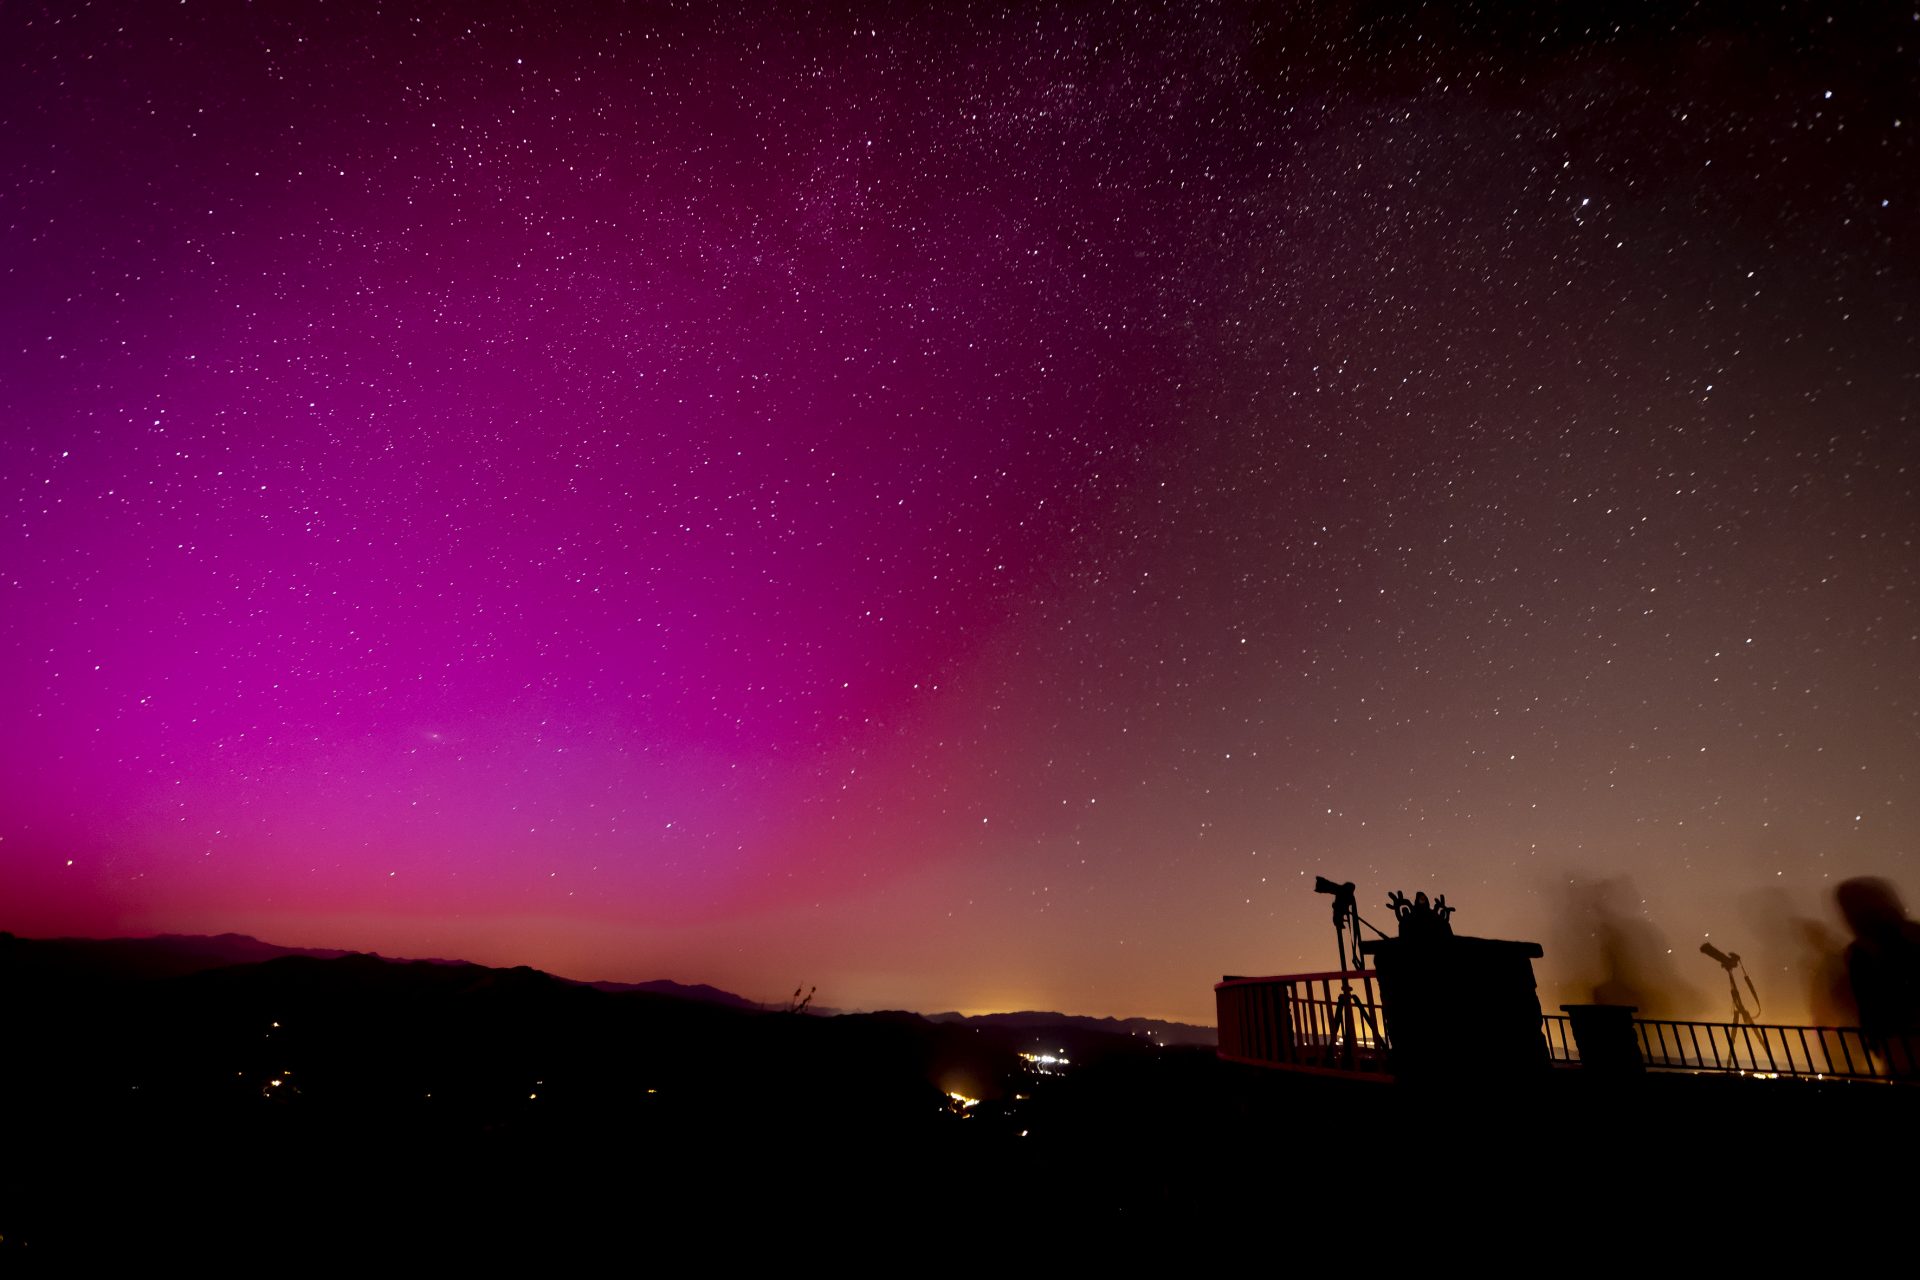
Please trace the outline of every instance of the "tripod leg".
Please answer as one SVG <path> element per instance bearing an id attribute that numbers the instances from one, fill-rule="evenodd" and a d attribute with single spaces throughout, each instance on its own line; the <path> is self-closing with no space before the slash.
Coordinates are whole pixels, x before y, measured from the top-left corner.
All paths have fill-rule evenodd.
<path id="1" fill-rule="evenodd" d="M 1370 1009 L 1364 1005 L 1356 1005 L 1362 1018 L 1370 1032 L 1372 1050 L 1377 1055 L 1383 1042 L 1383 1037 Z"/>
<path id="2" fill-rule="evenodd" d="M 1381 1037 L 1370 1011 L 1349 988 L 1342 993 L 1335 1005 L 1336 1042 L 1341 1050 L 1339 1058 L 1329 1053 L 1329 1066 L 1342 1059 L 1346 1070 L 1355 1070 L 1357 1065 L 1357 1035 L 1358 1025 L 1355 1015 L 1368 1026 L 1377 1047 Z"/>

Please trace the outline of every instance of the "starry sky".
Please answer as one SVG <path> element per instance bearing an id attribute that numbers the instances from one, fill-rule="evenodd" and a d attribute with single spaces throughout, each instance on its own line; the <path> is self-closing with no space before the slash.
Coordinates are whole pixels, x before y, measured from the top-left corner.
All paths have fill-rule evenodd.
<path id="1" fill-rule="evenodd" d="M 804 982 L 835 1008 L 1044 1009 L 1209 1021 L 1218 976 L 1334 967 L 1321 874 L 1352 880 L 1376 924 L 1389 889 L 1446 892 L 1460 932 L 1541 940 L 1544 999 L 1579 998 L 1625 966 L 1658 1012 L 1720 1013 L 1725 987 L 1699 940 L 1747 953 L 1769 1016 L 1809 1017 L 1840 930 L 1831 886 L 1870 873 L 1919 895 L 1920 644 L 1915 15 L 1892 6 L 1611 5 L 885 4 L 101 3 L 6 5 L 0 34 L 0 926 L 28 935 L 246 931 L 275 941 L 535 965 L 580 978 L 703 980 L 769 1000 Z"/>

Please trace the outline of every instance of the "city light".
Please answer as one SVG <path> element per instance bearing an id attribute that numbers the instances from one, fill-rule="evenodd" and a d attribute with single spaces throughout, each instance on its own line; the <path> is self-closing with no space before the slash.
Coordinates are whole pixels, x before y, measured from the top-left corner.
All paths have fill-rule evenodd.
<path id="1" fill-rule="evenodd" d="M 1069 1065 L 1070 1060 L 1063 1051 L 1058 1053 L 1046 1052 L 1022 1052 L 1018 1055 L 1036 1074 L 1049 1075 L 1061 1074 L 1060 1070 Z"/>

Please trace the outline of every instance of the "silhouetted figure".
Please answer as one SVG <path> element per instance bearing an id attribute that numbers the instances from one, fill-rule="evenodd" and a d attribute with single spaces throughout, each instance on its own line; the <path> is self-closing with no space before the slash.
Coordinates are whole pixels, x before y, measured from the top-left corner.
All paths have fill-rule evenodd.
<path id="1" fill-rule="evenodd" d="M 1798 928 L 1797 941 L 1799 946 L 1798 967 L 1806 976 L 1808 1006 L 1814 1022 L 1822 1026 L 1858 1025 L 1859 1015 L 1847 976 L 1843 943 L 1828 925 L 1816 919 L 1798 918 L 1793 922 Z"/>
<path id="2" fill-rule="evenodd" d="M 1418 892 L 1410 902 L 1403 893 L 1396 891 L 1389 895 L 1388 905 L 1398 920 L 1398 936 L 1404 939 L 1419 940 L 1453 936 L 1449 918 L 1455 909 L 1446 904 L 1444 895 L 1439 895 L 1436 902 L 1430 902 L 1425 892 Z"/>
<path id="3" fill-rule="evenodd" d="M 1878 878 L 1858 878 L 1846 881 L 1835 889 L 1835 899 L 1855 939 L 1846 949 L 1846 967 L 1862 1027 L 1870 1037 L 1884 1042 L 1887 1037 L 1920 1033 L 1920 924 L 1908 919 L 1894 886 Z"/>
<path id="4" fill-rule="evenodd" d="M 1580 968 L 1595 976 L 1588 988 L 1593 1003 L 1636 1006 L 1643 1018 L 1699 1017 L 1708 1006 L 1697 988 L 1680 976 L 1663 933 L 1643 915 L 1630 909 L 1642 898 L 1631 880 L 1623 877 L 1602 880 L 1577 879 L 1569 885 L 1565 920 L 1571 933 L 1564 945 Z"/>

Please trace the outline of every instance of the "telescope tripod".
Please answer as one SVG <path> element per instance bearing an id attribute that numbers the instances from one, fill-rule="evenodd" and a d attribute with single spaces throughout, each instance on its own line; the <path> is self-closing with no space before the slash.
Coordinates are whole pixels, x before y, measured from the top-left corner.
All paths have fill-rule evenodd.
<path id="1" fill-rule="evenodd" d="M 1726 971 L 1729 982 L 1729 989 L 1733 1007 L 1733 1023 L 1737 1025 L 1756 1026 L 1754 1018 L 1743 1002 L 1735 975 L 1733 966 L 1727 966 Z M 1747 978 L 1748 984 L 1752 988 L 1751 978 Z M 1758 1005 L 1757 991 L 1754 997 Z"/>
<path id="2" fill-rule="evenodd" d="M 1728 979 L 1730 996 L 1733 1007 L 1733 1025 L 1756 1026 L 1754 1017 L 1744 1004 L 1736 977 L 1736 970 L 1744 981 L 1749 992 L 1753 997 L 1756 1010 L 1760 1005 L 1757 990 L 1738 953 L 1723 952 L 1710 942 L 1703 942 L 1698 949 L 1723 967 Z"/>
<path id="3" fill-rule="evenodd" d="M 1345 1069 L 1354 1070 L 1357 1040 L 1356 1013 L 1369 1031 L 1372 1045 L 1382 1045 L 1384 1041 L 1370 1008 L 1353 993 L 1348 973 L 1347 933 L 1351 929 L 1354 939 L 1351 958 L 1354 968 L 1365 967 L 1359 946 L 1359 926 L 1365 922 L 1358 916 L 1351 886 L 1347 886 L 1344 892 L 1336 895 L 1333 910 L 1339 965 L 1341 993 L 1332 1008 L 1333 1038 L 1328 1047 L 1328 1059 L 1331 1064 L 1337 1052 Z"/>

